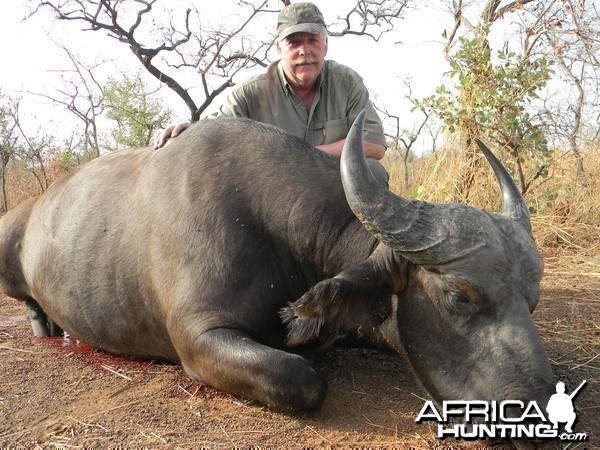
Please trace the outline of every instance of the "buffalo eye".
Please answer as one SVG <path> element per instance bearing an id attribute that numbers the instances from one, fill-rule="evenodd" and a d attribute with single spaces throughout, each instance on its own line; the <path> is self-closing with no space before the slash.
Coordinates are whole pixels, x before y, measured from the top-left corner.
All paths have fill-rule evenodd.
<path id="1" fill-rule="evenodd" d="M 459 291 L 453 290 L 448 290 L 445 294 L 446 301 L 449 307 L 454 311 L 458 313 L 472 313 L 474 310 L 474 305 L 465 294 Z"/>

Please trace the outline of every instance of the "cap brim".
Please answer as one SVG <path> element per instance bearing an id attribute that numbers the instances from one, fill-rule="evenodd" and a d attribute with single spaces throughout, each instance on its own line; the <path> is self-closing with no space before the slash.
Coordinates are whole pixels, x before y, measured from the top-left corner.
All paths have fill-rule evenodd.
<path id="1" fill-rule="evenodd" d="M 305 23 L 301 24 L 293 25 L 286 28 L 278 35 L 278 39 L 281 40 L 293 34 L 298 33 L 320 34 L 325 31 L 327 31 L 325 27 L 319 24 L 311 23 Z"/>

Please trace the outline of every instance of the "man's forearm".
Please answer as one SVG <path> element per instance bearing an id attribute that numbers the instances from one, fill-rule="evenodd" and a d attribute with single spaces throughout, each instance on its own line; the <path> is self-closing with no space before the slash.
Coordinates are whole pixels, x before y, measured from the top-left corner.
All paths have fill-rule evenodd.
<path id="1" fill-rule="evenodd" d="M 381 160 L 385 154 L 385 148 L 384 146 L 366 141 L 364 141 L 363 144 L 364 150 L 366 157 L 372 158 L 377 160 Z M 345 140 L 343 139 L 338 141 L 328 144 L 319 145 L 315 147 L 320 150 L 328 153 L 340 158 Z"/>

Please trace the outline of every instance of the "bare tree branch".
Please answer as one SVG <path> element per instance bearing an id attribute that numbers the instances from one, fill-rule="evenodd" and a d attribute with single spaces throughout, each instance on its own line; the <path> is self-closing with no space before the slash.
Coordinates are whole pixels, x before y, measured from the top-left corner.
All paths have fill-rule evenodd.
<path id="1" fill-rule="evenodd" d="M 457 2 L 453 2 L 454 14 L 453 12 L 454 20 L 454 24 L 449 34 L 444 31 L 443 37 L 447 39 L 446 43 L 444 47 L 444 52 L 446 59 L 449 59 L 451 47 L 455 39 L 457 33 L 460 27 L 463 22 L 462 4 L 462 0 L 458 0 Z"/>
<path id="2" fill-rule="evenodd" d="M 522 9 L 526 5 L 530 3 L 537 1 L 535 0 L 517 0 L 499 8 L 497 4 L 496 7 L 489 18 L 489 23 L 493 23 L 501 18 L 507 13 L 518 9 Z"/>
<path id="3" fill-rule="evenodd" d="M 41 192 L 43 192 L 49 187 L 50 183 L 45 163 L 45 157 L 53 142 L 53 138 L 47 135 L 40 135 L 40 131 L 37 136 L 31 136 L 24 128 L 20 118 L 19 103 L 16 102 L 13 109 L 8 110 L 10 114 L 22 141 L 23 145 L 17 147 L 16 151 L 21 159 L 28 162 L 28 169 L 37 180 Z"/>
<path id="4" fill-rule="evenodd" d="M 417 127 L 410 130 L 402 129 L 400 125 L 401 121 L 400 117 L 391 113 L 386 106 L 380 106 L 375 103 L 374 107 L 380 112 L 390 119 L 393 119 L 395 124 L 394 129 L 396 130 L 395 135 L 385 134 L 392 139 L 393 145 L 400 154 L 402 159 L 404 176 L 404 187 L 409 188 L 409 168 L 408 163 L 413 151 L 413 147 L 419 138 L 424 128 L 429 121 L 431 113 L 423 108 L 419 108 L 424 117 Z M 411 85 L 408 81 L 402 80 L 408 91 L 404 97 L 414 104 L 414 99 Z M 404 150 L 400 153 L 400 142 Z"/>
<path id="5" fill-rule="evenodd" d="M 383 34 L 393 30 L 393 21 L 400 17 L 409 0 L 398 0 L 394 1 L 384 0 L 357 0 L 356 5 L 348 12 L 343 20 L 344 24 L 344 28 L 339 31 L 335 31 L 329 30 L 329 35 L 338 37 L 346 35 L 362 35 L 367 36 L 378 42 Z M 379 28 L 384 27 L 377 35 L 372 34 L 366 30 L 375 26 Z M 353 23 L 356 16 L 359 20 L 358 29 L 354 29 Z"/>
<path id="6" fill-rule="evenodd" d="M 182 37 L 169 42 L 164 42 L 156 47 L 147 47 L 137 40 L 136 34 L 146 14 L 151 11 L 157 0 L 135 0 L 135 4 L 139 6 L 133 22 L 128 26 L 121 22 L 127 20 L 120 17 L 120 11 L 124 8 L 123 3 L 118 0 L 68 0 L 64 1 L 40 1 L 39 6 L 50 8 L 60 20 L 83 22 L 90 25 L 90 30 L 106 30 L 109 36 L 129 45 L 130 50 L 142 64 L 150 74 L 173 90 L 186 104 L 192 114 L 197 111 L 197 106 L 185 88 L 173 78 L 160 69 L 153 63 L 153 59 L 161 52 L 172 52 L 189 41 L 192 33 L 190 29 L 189 18 L 191 10 L 187 10 L 184 17 L 185 31 Z M 131 1 L 127 3 L 128 13 L 132 8 Z"/>
<path id="7" fill-rule="evenodd" d="M 256 66 L 265 66 L 270 62 L 268 56 L 274 42 L 274 35 L 270 33 L 261 40 L 248 33 L 259 15 L 278 13 L 267 8 L 268 0 L 236 0 L 238 20 L 231 25 L 203 26 L 207 18 L 195 9 L 187 9 L 184 13 L 168 12 L 169 19 L 165 22 L 166 10 L 160 0 L 29 0 L 38 6 L 32 14 L 43 8 L 51 10 L 58 19 L 83 24 L 86 30 L 106 32 L 108 36 L 127 45 L 136 58 L 150 74 L 171 89 L 185 104 L 193 121 L 198 119 L 219 94 L 234 84 L 235 77 L 242 70 Z M 365 35 L 377 40 L 386 32 L 391 30 L 395 19 L 399 18 L 409 0 L 356 0 L 356 4 L 346 16 L 346 26 L 340 31 L 333 31 L 331 35 L 340 36 L 348 34 Z M 183 82 L 184 76 L 178 75 L 182 69 L 200 74 L 202 99 L 194 99 Z M 291 2 L 282 0 L 281 5 L 286 6 Z M 175 24 L 173 17 L 180 19 Z M 370 33 L 375 28 L 378 33 Z"/>
<path id="8" fill-rule="evenodd" d="M 13 111 L 18 109 L 20 99 L 13 99 L 0 93 L 0 165 L 0 183 L 2 195 L 2 211 L 7 212 L 9 208 L 7 189 L 7 168 L 10 161 L 18 150 L 17 123 L 14 119 Z"/>
<path id="9" fill-rule="evenodd" d="M 98 121 L 104 110 L 103 103 L 102 87 L 95 75 L 96 70 L 107 61 L 99 62 L 88 66 L 80 60 L 81 58 L 73 53 L 63 44 L 55 43 L 66 55 L 71 64 L 71 69 L 60 70 L 64 88 L 56 90 L 58 95 L 51 95 L 43 93 L 28 91 L 30 94 L 45 98 L 56 104 L 61 105 L 76 116 L 83 126 L 83 148 L 84 158 L 99 156 L 101 147 L 98 126 Z"/>

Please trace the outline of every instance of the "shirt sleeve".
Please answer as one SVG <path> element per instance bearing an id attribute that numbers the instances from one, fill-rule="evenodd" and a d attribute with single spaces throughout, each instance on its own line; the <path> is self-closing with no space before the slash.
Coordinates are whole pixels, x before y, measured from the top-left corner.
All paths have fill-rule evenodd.
<path id="1" fill-rule="evenodd" d="M 349 124 L 353 123 L 360 112 L 364 109 L 366 110 L 366 116 L 364 132 L 364 140 L 387 147 L 384 133 L 382 123 L 372 103 L 369 98 L 369 93 L 361 78 L 356 84 L 349 94 L 348 107 Z"/>
<path id="2" fill-rule="evenodd" d="M 212 117 L 243 117 L 250 118 L 248 105 L 249 103 L 246 90 L 243 84 L 232 90 L 217 112 L 212 115 Z"/>

